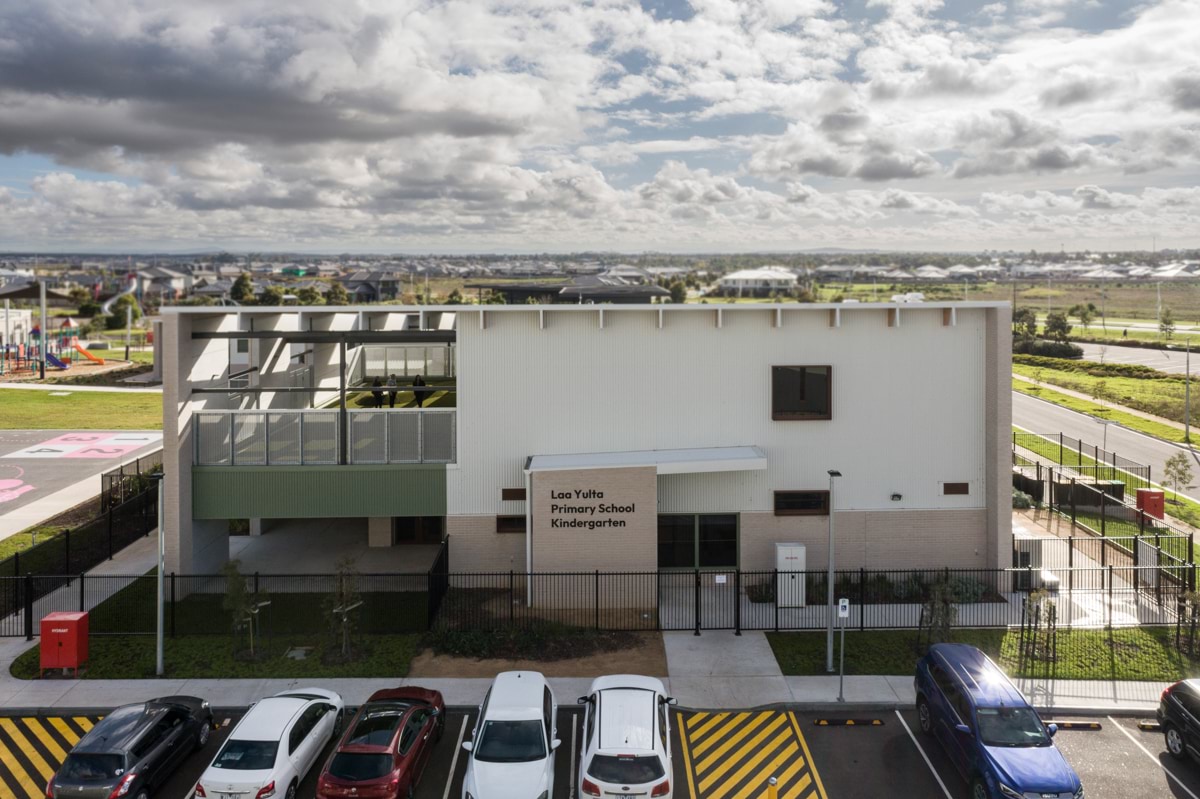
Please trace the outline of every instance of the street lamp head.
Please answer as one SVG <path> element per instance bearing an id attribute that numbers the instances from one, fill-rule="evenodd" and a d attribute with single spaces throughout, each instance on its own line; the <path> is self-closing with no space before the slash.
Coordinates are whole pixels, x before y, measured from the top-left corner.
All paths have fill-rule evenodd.
<path id="1" fill-rule="evenodd" d="M 836 478 L 842 476 L 841 472 L 837 470 L 828 470 L 828 475 L 832 478 Z"/>

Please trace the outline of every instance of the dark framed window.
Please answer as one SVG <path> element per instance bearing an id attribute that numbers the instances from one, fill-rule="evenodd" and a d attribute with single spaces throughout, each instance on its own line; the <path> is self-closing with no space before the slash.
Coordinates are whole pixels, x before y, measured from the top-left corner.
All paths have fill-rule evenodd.
<path id="1" fill-rule="evenodd" d="M 952 483 L 948 482 L 943 484 L 943 495 L 969 495 L 969 483 L 963 482 L 958 482 Z"/>
<path id="2" fill-rule="evenodd" d="M 524 501 L 526 498 L 526 490 L 523 488 L 501 488 L 501 497 L 502 501 Z"/>
<path id="3" fill-rule="evenodd" d="M 774 491 L 774 514 L 778 516 L 799 515 L 829 515 L 829 490 L 791 491 Z"/>
<path id="4" fill-rule="evenodd" d="M 526 530 L 526 517 L 523 515 L 503 515 L 497 516 L 496 523 L 496 533 L 524 533 Z"/>
<path id="5" fill-rule="evenodd" d="M 660 569 L 736 568 L 738 560 L 738 516 L 734 514 L 661 514 L 658 518 L 658 565 Z"/>
<path id="6" fill-rule="evenodd" d="M 803 420 L 828 420 L 832 418 L 832 366 L 771 366 L 772 419 L 780 421 Z"/>

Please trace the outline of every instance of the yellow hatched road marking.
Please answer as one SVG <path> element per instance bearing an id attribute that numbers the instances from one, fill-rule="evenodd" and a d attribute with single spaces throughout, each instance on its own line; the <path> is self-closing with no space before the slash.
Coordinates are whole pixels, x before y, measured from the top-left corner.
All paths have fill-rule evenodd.
<path id="1" fill-rule="evenodd" d="M 680 722 L 677 726 L 680 736 L 681 747 L 683 752 L 685 764 L 685 772 L 687 777 L 689 789 L 689 795 L 692 797 L 697 797 L 693 771 L 688 748 L 688 738 L 684 730 L 686 725 L 683 719 L 682 713 L 677 713 L 677 721 Z"/>
<path id="2" fill-rule="evenodd" d="M 761 770 L 761 781 L 752 781 L 736 794 L 733 799 L 747 799 L 756 792 L 766 787 L 766 781 L 787 758 L 796 755 L 799 750 L 797 744 L 793 741 L 772 760 L 766 767 Z"/>
<path id="3" fill-rule="evenodd" d="M 757 770 L 761 762 L 771 754 L 772 746 L 763 746 L 747 761 L 710 795 L 711 799 L 719 799 L 727 793 L 730 789 L 743 780 L 753 771 Z M 767 776 L 764 772 L 763 777 Z"/>
<path id="4" fill-rule="evenodd" d="M 794 713 L 789 712 L 788 715 L 797 738 L 804 752 L 805 758 L 809 764 L 812 775 L 817 787 L 818 794 L 821 799 L 827 799 L 827 794 L 824 788 L 817 769 L 800 728 L 799 722 Z"/>
<path id="5" fill-rule="evenodd" d="M 744 712 L 731 717 L 727 722 L 722 724 L 713 734 L 708 736 L 706 740 L 701 741 L 694 746 L 693 754 L 698 757 L 707 749 L 719 740 L 727 731 L 741 723 L 752 714 Z"/>
<path id="6" fill-rule="evenodd" d="M 703 725 L 690 733 L 693 741 L 697 741 L 704 737 L 715 727 L 721 723 L 731 715 L 728 713 L 719 713 L 712 716 L 712 718 Z"/>
<path id="7" fill-rule="evenodd" d="M 782 714 L 773 714 L 776 718 L 758 734 L 747 742 L 747 748 L 753 749 L 759 745 L 781 725 L 787 720 Z M 704 792 L 737 762 L 735 758 L 729 758 L 700 781 L 700 789 Z"/>
<path id="8" fill-rule="evenodd" d="M 0 718 L 0 726 L 12 739 L 33 766 L 45 780 L 49 780 L 55 772 L 44 760 L 40 754 L 19 728 L 14 724 L 10 718 Z"/>
<path id="9" fill-rule="evenodd" d="M 705 771 L 717 760 L 727 753 L 743 739 L 752 733 L 756 732 L 760 724 L 769 720 L 775 714 L 767 713 L 760 713 L 740 730 L 732 736 L 723 744 L 712 752 L 704 760 L 697 762 L 697 771 Z"/>
<path id="10" fill-rule="evenodd" d="M 66 759 L 66 754 L 42 724 L 40 719 L 32 717 L 26 717 L 22 719 L 49 752 L 51 757 L 55 760 L 60 763 Z"/>
<path id="11" fill-rule="evenodd" d="M 65 720 L 59 717 L 53 717 L 49 719 L 52 726 L 62 734 L 67 741 L 73 746 L 81 739 L 81 736 L 65 722 Z"/>
<path id="12" fill-rule="evenodd" d="M 810 773 L 806 772 L 795 786 L 787 792 L 784 799 L 798 799 L 802 793 L 805 793 L 812 784 L 812 778 Z M 817 795 L 815 791 L 806 795 L 805 799 L 811 799 Z"/>
<path id="13" fill-rule="evenodd" d="M 696 712 L 691 717 L 686 720 L 686 726 L 692 727 L 700 721 L 708 716 L 709 714 L 705 712 Z M 678 715 L 682 716 L 682 712 Z"/>
<path id="14" fill-rule="evenodd" d="M 29 799 L 41 799 L 44 795 L 40 787 L 34 784 L 27 774 L 24 768 L 16 760 L 6 746 L 0 745 L 0 762 L 8 771 L 11 776 L 24 790 Z"/>
<path id="15" fill-rule="evenodd" d="M 73 721 L 81 727 L 85 733 L 91 730 L 93 726 L 93 723 L 85 717 L 73 717 Z"/>
<path id="16" fill-rule="evenodd" d="M 806 764 L 806 758 L 796 758 L 778 777 L 778 786 L 786 786 Z M 811 782 L 811 776 L 806 772 L 796 785 L 779 795 L 784 799 L 796 799 L 808 786 Z"/>

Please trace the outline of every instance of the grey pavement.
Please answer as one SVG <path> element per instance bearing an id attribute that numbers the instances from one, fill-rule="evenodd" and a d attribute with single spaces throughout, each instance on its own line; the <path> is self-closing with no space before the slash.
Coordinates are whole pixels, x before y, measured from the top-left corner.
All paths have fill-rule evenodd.
<path id="1" fill-rule="evenodd" d="M 1171 374 L 1185 374 L 1187 365 L 1187 355 L 1185 351 L 1163 350 L 1133 347 L 1109 346 L 1077 342 L 1082 349 L 1086 360 L 1100 362 L 1142 365 Z M 1200 354 L 1196 351 L 1198 346 L 1193 342 L 1193 356 L 1190 364 L 1191 374 L 1195 377 L 1200 376 Z"/>
<path id="2" fill-rule="evenodd" d="M 107 393 L 162 393 L 162 387 L 128 387 L 77 385 L 69 382 L 44 384 L 40 383 L 16 382 L 10 382 L 0 381 L 0 389 L 8 389 L 42 391 L 98 392 Z"/>

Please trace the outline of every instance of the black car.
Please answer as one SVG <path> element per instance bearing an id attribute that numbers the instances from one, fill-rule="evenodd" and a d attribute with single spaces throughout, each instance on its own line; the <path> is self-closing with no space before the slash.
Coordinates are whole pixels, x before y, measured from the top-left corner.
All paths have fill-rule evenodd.
<path id="1" fill-rule="evenodd" d="M 212 727 L 212 714 L 207 701 L 191 696 L 170 696 L 118 708 L 98 722 L 69 753 L 63 764 L 49 782 L 46 791 L 47 799 L 109 799 L 113 797 L 148 799 L 154 788 L 162 784 L 189 754 L 207 743 Z"/>
<path id="2" fill-rule="evenodd" d="M 1163 691 L 1156 714 L 1164 735 L 1168 752 L 1175 758 L 1181 760 L 1186 759 L 1190 754 L 1193 758 L 1200 759 L 1200 680 L 1193 679 L 1175 683 Z"/>

